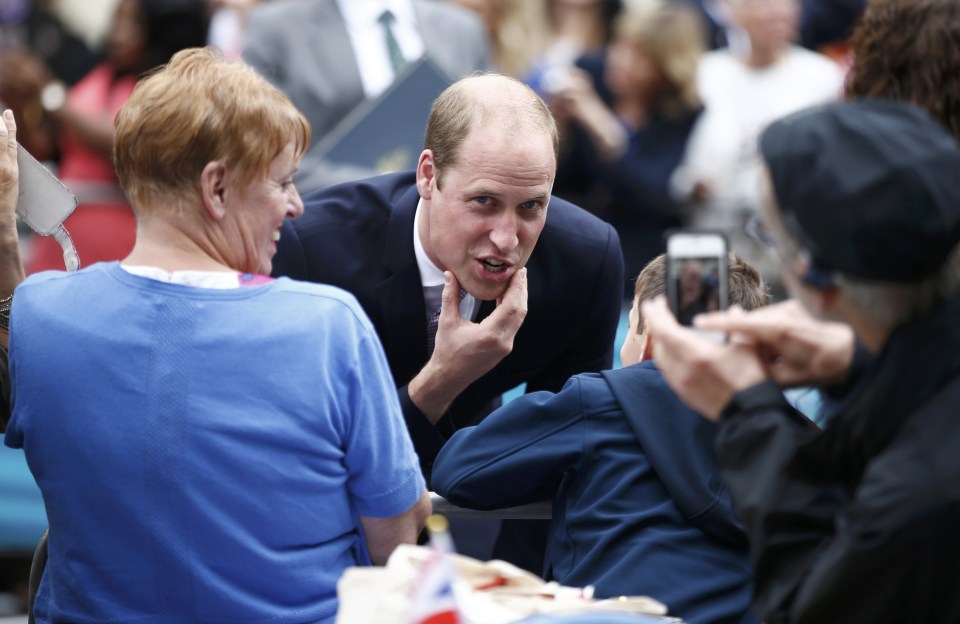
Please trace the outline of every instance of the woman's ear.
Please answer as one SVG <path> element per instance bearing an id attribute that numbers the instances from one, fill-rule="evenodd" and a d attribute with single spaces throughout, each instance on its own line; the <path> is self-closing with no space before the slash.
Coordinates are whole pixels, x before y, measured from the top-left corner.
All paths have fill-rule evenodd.
<path id="1" fill-rule="evenodd" d="M 211 161 L 203 168 L 200 178 L 200 190 L 204 208 L 208 216 L 215 221 L 221 221 L 226 215 L 226 180 L 227 174 L 226 167 L 218 161 Z"/>

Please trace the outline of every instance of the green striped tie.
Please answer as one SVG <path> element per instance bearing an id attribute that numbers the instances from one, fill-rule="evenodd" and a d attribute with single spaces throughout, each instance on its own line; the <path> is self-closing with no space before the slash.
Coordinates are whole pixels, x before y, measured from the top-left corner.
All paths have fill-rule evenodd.
<path id="1" fill-rule="evenodd" d="M 395 17 L 391 11 L 385 10 L 378 19 L 384 29 L 385 40 L 390 59 L 391 65 L 395 75 L 398 75 L 401 69 L 406 63 L 393 30 L 393 25 L 395 21 Z"/>

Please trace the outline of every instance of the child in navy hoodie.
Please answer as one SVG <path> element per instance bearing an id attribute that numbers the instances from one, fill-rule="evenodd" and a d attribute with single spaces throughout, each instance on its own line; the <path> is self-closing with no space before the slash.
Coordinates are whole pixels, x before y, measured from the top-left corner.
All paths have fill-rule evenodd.
<path id="1" fill-rule="evenodd" d="M 667 386 L 651 358 L 651 340 L 639 315 L 640 302 L 665 293 L 666 261 L 662 255 L 649 263 L 637 279 L 628 335 L 621 351 L 622 369 L 576 375 L 557 393 L 539 392 L 522 395 L 488 416 L 480 425 L 459 430 L 444 446 L 434 465 L 431 488 L 454 504 L 474 509 L 495 509 L 548 499 L 554 503 L 543 577 L 571 586 L 594 585 L 596 596 L 647 595 L 666 604 L 671 614 L 691 623 L 756 623 L 750 608 L 751 588 L 747 538 L 737 520 L 713 456 L 715 425 L 685 407 Z M 729 302 L 751 310 L 769 302 L 764 284 L 755 269 L 733 254 L 729 255 Z"/>

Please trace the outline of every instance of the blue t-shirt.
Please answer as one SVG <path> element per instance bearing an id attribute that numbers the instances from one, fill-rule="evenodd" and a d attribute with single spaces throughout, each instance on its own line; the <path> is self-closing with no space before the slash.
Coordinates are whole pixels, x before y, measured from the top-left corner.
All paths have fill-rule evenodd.
<path id="1" fill-rule="evenodd" d="M 132 275 L 113 262 L 72 274 L 50 272 L 32 276 L 18 287 L 11 317 L 10 365 L 13 388 L 13 413 L 5 442 L 22 448 L 43 495 L 50 525 L 49 560 L 36 603 L 38 621 L 103 622 L 332 622 L 337 607 L 335 584 L 345 567 L 369 562 L 358 516 L 387 517 L 407 511 L 423 493 L 424 483 L 400 411 L 395 388 L 376 333 L 352 296 L 335 288 L 280 279 L 259 287 L 213 290 L 166 283 Z"/>

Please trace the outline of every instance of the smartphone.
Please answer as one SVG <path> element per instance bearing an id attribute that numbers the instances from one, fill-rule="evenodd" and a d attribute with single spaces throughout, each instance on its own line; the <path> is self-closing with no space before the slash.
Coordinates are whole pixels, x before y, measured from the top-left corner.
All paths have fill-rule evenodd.
<path id="1" fill-rule="evenodd" d="M 692 325 L 693 319 L 698 314 L 726 309 L 729 301 L 728 282 L 727 240 L 723 232 L 679 229 L 669 232 L 666 239 L 667 257 L 667 294 L 672 311 L 681 324 L 687 326 Z"/>
<path id="2" fill-rule="evenodd" d="M 77 207 L 77 197 L 66 187 L 45 167 L 40 163 L 18 143 L 19 195 L 16 211 L 18 217 L 34 231 L 45 236 L 51 236 L 63 222 Z"/>

